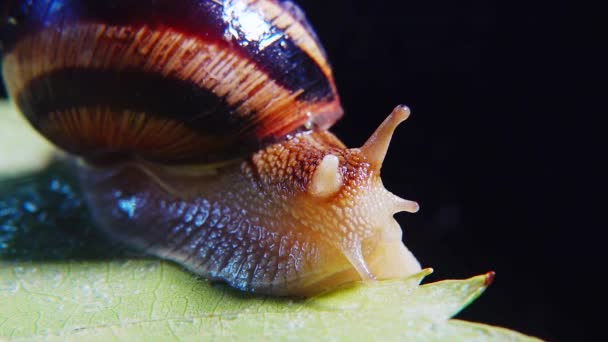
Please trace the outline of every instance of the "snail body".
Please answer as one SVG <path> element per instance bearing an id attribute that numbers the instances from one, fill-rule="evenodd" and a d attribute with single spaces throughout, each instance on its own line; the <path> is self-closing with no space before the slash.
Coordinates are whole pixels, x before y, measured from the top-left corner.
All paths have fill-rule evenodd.
<path id="1" fill-rule="evenodd" d="M 342 114 L 338 93 L 323 48 L 299 8 L 289 1 L 267 0 L 98 1 L 90 0 L 10 0 L 2 10 L 3 75 L 11 97 L 35 129 L 59 147 L 79 158 L 78 173 L 94 219 L 105 232 L 152 254 L 169 259 L 206 278 L 223 281 L 239 289 L 277 295 L 311 295 L 351 281 L 404 277 L 420 270 L 420 266 L 401 241 L 401 229 L 391 215 L 400 211 L 416 212 L 418 205 L 387 192 L 380 179 L 380 168 L 395 127 L 409 115 L 407 107 L 398 106 L 361 148 L 347 149 L 328 129 Z"/>

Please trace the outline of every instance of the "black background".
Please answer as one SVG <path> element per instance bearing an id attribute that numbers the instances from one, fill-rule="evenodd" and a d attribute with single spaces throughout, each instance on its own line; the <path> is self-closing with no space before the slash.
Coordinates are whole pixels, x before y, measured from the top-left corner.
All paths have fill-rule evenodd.
<path id="1" fill-rule="evenodd" d="M 591 123 L 590 118 L 604 116 L 606 111 L 590 99 L 600 94 L 605 79 L 598 73 L 605 40 L 599 38 L 599 10 L 595 16 L 583 16 L 583 9 L 564 3 L 523 3 L 487 0 L 389 1 L 306 0 L 300 2 L 324 44 L 332 62 L 346 113 L 334 130 L 349 146 L 360 146 L 396 104 L 405 103 L 413 109 L 413 116 L 398 129 L 383 169 L 383 179 L 387 188 L 402 197 L 419 201 L 422 207 L 418 214 L 398 214 L 407 244 L 424 266 L 436 269 L 429 281 L 450 278 L 464 278 L 493 270 L 497 272 L 496 281 L 481 298 L 461 314 L 460 318 L 504 326 L 551 340 L 569 340 L 588 335 L 582 304 L 587 304 L 584 293 L 593 293 L 596 275 L 601 269 L 592 270 L 591 264 L 605 259 L 599 220 L 593 220 L 591 214 L 600 204 L 591 194 L 600 185 L 590 180 L 599 173 L 599 138 L 592 132 L 601 130 L 601 125 Z"/>
<path id="2" fill-rule="evenodd" d="M 578 340 L 591 335 L 592 326 L 586 317 L 602 295 L 593 291 L 604 268 L 592 268 L 592 264 L 606 260 L 599 221 L 591 217 L 593 209 L 600 208 L 598 198 L 592 195 L 600 185 L 592 177 L 599 174 L 599 158 L 606 154 L 598 148 L 601 124 L 592 124 L 591 119 L 606 115 L 606 109 L 591 100 L 606 92 L 606 79 L 600 72 L 606 38 L 599 38 L 601 10 L 590 16 L 587 9 L 564 2 L 528 2 L 482 0 L 392 1 L 312 1 L 300 1 L 325 46 L 334 68 L 346 115 L 333 130 L 350 146 L 359 146 L 397 103 L 410 105 L 414 114 L 397 131 L 382 172 L 386 188 L 403 197 L 420 201 L 420 213 L 396 215 L 404 229 L 404 239 L 423 265 L 436 269 L 431 281 L 449 278 L 464 278 L 494 269 L 498 276 L 485 294 L 462 313 L 460 318 L 505 326 L 549 340 Z"/>

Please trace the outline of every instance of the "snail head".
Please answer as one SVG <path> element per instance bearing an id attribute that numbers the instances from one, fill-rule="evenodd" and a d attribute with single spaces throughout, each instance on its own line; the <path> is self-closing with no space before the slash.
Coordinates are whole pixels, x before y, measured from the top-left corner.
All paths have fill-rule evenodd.
<path id="1" fill-rule="evenodd" d="M 274 151 L 262 155 L 269 159 L 255 163 L 263 167 L 280 164 L 277 170 L 310 170 L 292 177 L 276 175 L 277 179 L 290 178 L 288 184 L 301 184 L 297 190 L 283 185 L 278 186 L 277 193 L 287 190 L 294 201 L 286 215 L 291 218 L 284 221 L 299 222 L 298 226 L 309 235 L 316 234 L 317 238 L 335 249 L 334 262 L 318 263 L 329 268 L 321 273 L 332 275 L 315 281 L 314 287 L 331 287 L 347 281 L 383 279 L 405 277 L 420 270 L 419 263 L 402 242 L 402 230 L 392 215 L 404 211 L 413 213 L 418 211 L 418 204 L 398 197 L 384 188 L 380 176 L 380 170 L 395 128 L 409 116 L 410 112 L 406 106 L 398 106 L 377 129 L 362 147 L 349 149 L 339 147 L 333 148 L 303 149 L 297 146 L 301 143 L 315 143 L 332 147 L 331 136 L 322 136 L 311 142 L 301 137 L 302 142 L 292 142 L 292 152 Z M 298 155 L 298 151 L 315 151 L 318 156 Z M 259 174 L 272 175 L 272 170 L 264 169 Z M 299 161 L 309 165 L 290 165 Z M 292 159 L 282 160 L 281 156 Z"/>

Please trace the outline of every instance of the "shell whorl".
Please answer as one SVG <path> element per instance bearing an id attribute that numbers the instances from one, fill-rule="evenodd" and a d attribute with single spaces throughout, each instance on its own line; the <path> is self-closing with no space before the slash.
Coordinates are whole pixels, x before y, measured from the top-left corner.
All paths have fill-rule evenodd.
<path id="1" fill-rule="evenodd" d="M 250 153 L 264 145 L 306 128 L 327 129 L 342 113 L 331 70 L 322 47 L 300 11 L 290 2 L 270 0 L 255 1 L 167 0 L 151 1 L 35 0 L 9 2 L 4 12 L 5 26 L 2 31 L 4 75 L 9 91 L 22 112 L 42 134 L 67 151 L 93 158 L 108 153 L 135 154 L 147 159 L 164 162 L 219 161 Z"/>

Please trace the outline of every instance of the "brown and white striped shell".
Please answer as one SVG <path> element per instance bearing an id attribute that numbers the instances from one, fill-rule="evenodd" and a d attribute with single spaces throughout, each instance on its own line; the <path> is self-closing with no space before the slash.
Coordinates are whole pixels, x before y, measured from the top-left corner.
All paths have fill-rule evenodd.
<path id="1" fill-rule="evenodd" d="M 145 159 L 169 163 L 225 160 L 244 155 L 299 131 L 310 129 L 326 129 L 341 116 L 342 111 L 329 64 L 315 34 L 299 9 L 290 2 L 270 0 L 187 0 L 183 1 L 167 0 L 31 0 L 27 1 L 9 1 L 5 10 L 5 26 L 2 30 L 4 75 L 10 95 L 34 127 L 54 143 L 67 151 L 93 159 L 116 154 L 136 155 Z"/>

